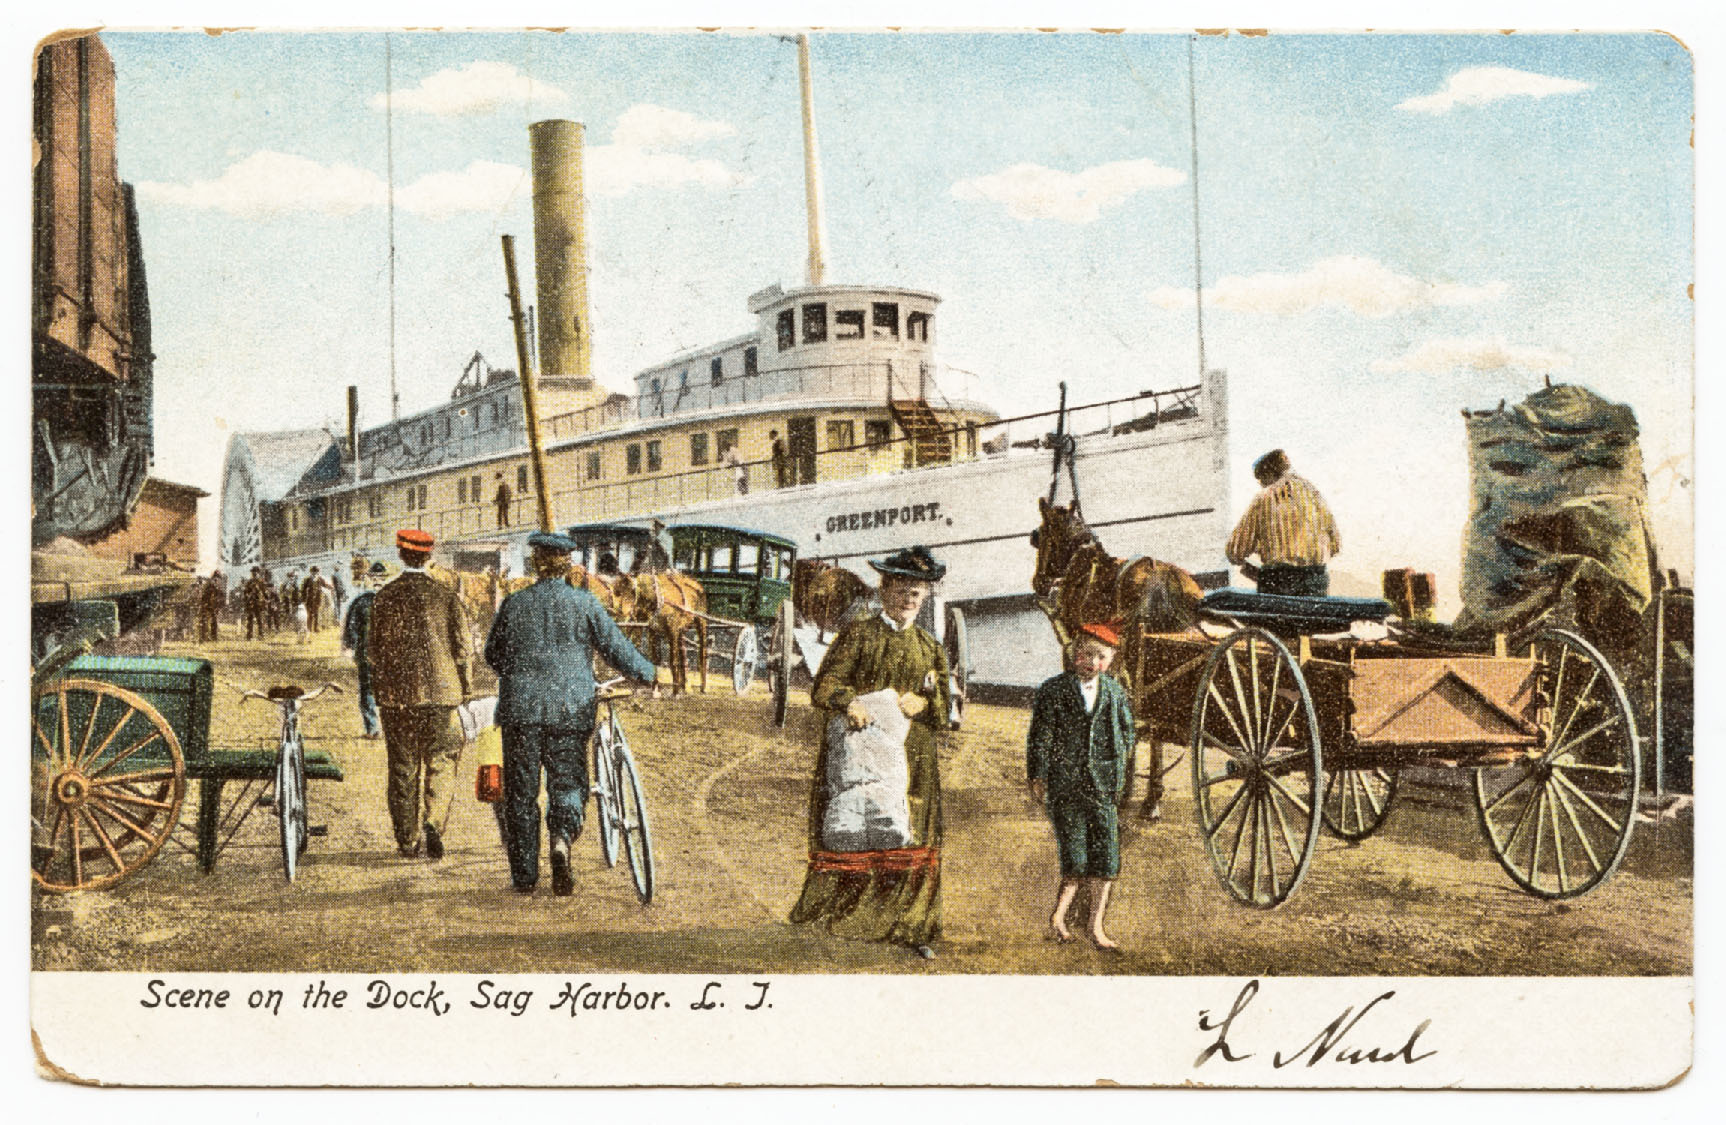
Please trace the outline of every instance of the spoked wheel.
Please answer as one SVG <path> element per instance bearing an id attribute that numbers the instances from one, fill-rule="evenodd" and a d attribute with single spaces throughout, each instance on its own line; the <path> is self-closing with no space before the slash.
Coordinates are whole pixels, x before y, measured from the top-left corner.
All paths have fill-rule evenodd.
<path id="1" fill-rule="evenodd" d="M 732 655 L 731 679 L 736 694 L 744 695 L 754 681 L 759 661 L 759 647 L 753 624 L 745 624 L 739 628 Z"/>
<path id="2" fill-rule="evenodd" d="M 1242 903 L 1266 908 L 1278 905 L 1292 893 L 1307 872 L 1323 820 L 1318 808 L 1323 785 L 1322 756 L 1313 699 L 1297 662 L 1277 638 L 1260 628 L 1237 630 L 1214 648 L 1207 662 L 1196 699 L 1190 747 L 1195 808 L 1207 851 L 1222 885 Z"/>
<path id="3" fill-rule="evenodd" d="M 113 685 L 82 679 L 61 680 L 35 694 L 32 718 L 32 879 L 47 892 L 101 889 L 116 883 L 155 857 L 177 823 L 186 788 L 184 759 L 178 738 L 162 715 L 144 698 Z"/>
<path id="4" fill-rule="evenodd" d="M 290 738 L 283 743 L 278 756 L 275 783 L 274 805 L 278 818 L 284 876 L 291 883 L 296 878 L 298 859 L 306 848 L 308 836 L 304 747 L 298 738 Z"/>
<path id="5" fill-rule="evenodd" d="M 1531 894 L 1553 899 L 1574 897 L 1590 891 L 1616 869 L 1626 852 L 1633 828 L 1640 783 L 1640 750 L 1629 700 L 1615 672 L 1598 650 L 1574 633 L 1554 630 L 1541 633 L 1533 647 L 1542 744 L 1538 753 L 1502 766 L 1481 767 L 1475 771 L 1475 794 L 1482 827 L 1499 862 L 1516 883 Z"/>
<path id="6" fill-rule="evenodd" d="M 644 905 L 652 901 L 655 874 L 651 834 L 645 802 L 635 764 L 626 739 L 619 727 L 617 731 L 615 768 L 619 783 L 621 822 L 620 827 L 633 881 L 639 899 Z"/>
<path id="7" fill-rule="evenodd" d="M 962 725 L 965 700 L 968 694 L 970 671 L 969 659 L 970 655 L 966 621 L 963 611 L 955 606 L 949 606 L 946 611 L 944 647 L 949 666 L 950 682 L 950 706 L 949 725 L 956 730 Z"/>
<path id="8" fill-rule="evenodd" d="M 794 610 L 789 598 L 782 603 L 776 616 L 769 648 L 770 658 L 769 673 L 773 699 L 773 726 L 784 727 L 787 716 L 789 689 L 794 654 L 795 640 L 792 631 Z"/>
<path id="9" fill-rule="evenodd" d="M 1327 779 L 1322 810 L 1324 826 L 1334 835 L 1351 842 L 1364 840 L 1380 828 L 1388 816 L 1397 789 L 1398 773 L 1394 768 L 1374 768 L 1370 769 L 1347 769 L 1331 772 Z"/>
<path id="10" fill-rule="evenodd" d="M 618 780 L 616 774 L 614 745 L 622 733 L 608 707 L 605 717 L 596 725 L 593 748 L 595 771 L 592 788 L 595 805 L 594 814 L 603 859 L 608 866 L 615 866 L 618 858 L 620 813 Z"/>

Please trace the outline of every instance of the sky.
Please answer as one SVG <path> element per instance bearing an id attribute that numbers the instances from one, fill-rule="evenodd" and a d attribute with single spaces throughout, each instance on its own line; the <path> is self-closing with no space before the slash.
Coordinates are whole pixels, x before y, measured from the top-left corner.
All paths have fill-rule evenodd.
<path id="1" fill-rule="evenodd" d="M 1668 35 L 1284 34 L 1201 36 L 1192 42 L 1207 362 L 1230 376 L 1232 489 L 1237 508 L 1252 494 L 1251 460 L 1278 445 L 1333 504 L 1344 543 L 1334 569 L 1362 580 L 1401 564 L 1439 573 L 1442 609 L 1453 610 L 1469 485 L 1461 410 L 1517 401 L 1550 379 L 1578 383 L 1637 410 L 1661 559 L 1689 575 L 1692 562 L 1692 57 Z M 814 33 L 815 110 L 826 186 L 829 281 L 929 288 L 941 295 L 936 338 L 943 360 L 982 375 L 983 396 L 1005 414 L 1053 408 L 1061 379 L 1077 402 L 1196 380 L 1192 160 L 1187 35 L 1067 33 Z M 770 283 L 801 284 L 805 250 L 796 48 L 773 34 L 396 32 L 388 37 L 396 201 L 396 368 L 403 414 L 442 402 L 476 349 L 494 365 L 515 367 L 498 237 L 513 233 L 531 273 L 527 123 L 562 116 L 586 124 L 595 372 L 606 385 L 628 391 L 635 371 L 683 350 L 751 330 L 745 298 Z M 388 419 L 389 373 L 385 38 L 383 34 L 105 32 L 117 69 L 121 176 L 137 186 L 157 351 L 157 475 L 219 492 L 222 457 L 232 432 L 342 424 L 345 386 L 358 384 L 366 424 Z M 200 533 L 213 558 L 218 497 L 211 496 Z"/>

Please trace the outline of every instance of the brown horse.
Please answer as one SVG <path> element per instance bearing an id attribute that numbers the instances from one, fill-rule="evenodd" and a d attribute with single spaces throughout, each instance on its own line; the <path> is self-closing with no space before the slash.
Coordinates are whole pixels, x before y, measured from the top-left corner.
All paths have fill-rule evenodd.
<path id="1" fill-rule="evenodd" d="M 688 670 L 683 638 L 692 629 L 696 632 L 702 693 L 707 691 L 708 635 L 707 605 L 704 588 L 694 578 L 673 570 L 645 572 L 619 581 L 620 607 L 628 605 L 627 621 L 644 624 L 648 637 L 663 640 L 667 645 L 673 694 L 688 693 Z"/>
<path id="2" fill-rule="evenodd" d="M 800 558 L 795 563 L 793 573 L 793 606 L 801 618 L 817 626 L 824 634 L 836 632 L 842 623 L 847 609 L 871 592 L 871 588 L 864 580 L 843 567 L 816 558 Z"/>
<path id="3" fill-rule="evenodd" d="M 499 607 L 507 596 L 535 584 L 534 576 L 501 577 L 494 569 L 481 572 L 456 570 L 433 566 L 432 575 L 454 589 L 467 612 L 478 646 L 482 646 Z M 628 590 L 626 599 L 621 588 L 630 586 L 625 578 L 611 582 L 578 566 L 572 566 L 566 579 L 571 586 L 592 593 L 607 612 L 617 620 L 629 620 L 630 614 L 624 603 L 627 599 L 633 606 L 633 589 Z"/>
<path id="4" fill-rule="evenodd" d="M 1182 632 L 1197 626 L 1202 591 L 1190 573 L 1172 564 L 1140 556 L 1127 561 L 1110 555 L 1084 520 L 1076 504 L 1064 508 L 1039 497 L 1043 523 L 1031 537 L 1038 554 L 1032 587 L 1064 647 L 1086 622 L 1120 622 L 1122 642 L 1116 666 L 1122 679 L 1130 681 L 1131 670 L 1139 668 L 1144 633 Z M 1179 737 L 1179 732 L 1162 730 L 1151 715 L 1138 714 L 1149 726 L 1151 781 L 1140 815 L 1152 819 L 1159 815 L 1163 770 L 1162 736 Z M 1135 699 L 1135 712 L 1148 711 L 1144 700 Z M 1130 793 L 1130 774 L 1128 790 L 1121 795 L 1123 805 Z"/>

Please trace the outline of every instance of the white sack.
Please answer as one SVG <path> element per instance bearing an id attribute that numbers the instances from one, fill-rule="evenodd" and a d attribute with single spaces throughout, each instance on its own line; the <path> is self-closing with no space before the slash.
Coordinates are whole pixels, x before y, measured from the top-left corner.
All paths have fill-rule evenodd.
<path id="1" fill-rule="evenodd" d="M 493 726 L 498 697 L 494 695 L 476 698 L 458 706 L 456 710 L 462 727 L 464 742 L 471 745 L 482 729 Z"/>
<path id="2" fill-rule="evenodd" d="M 851 730 L 843 713 L 830 721 L 827 730 L 828 767 L 825 780 L 827 800 L 822 829 L 822 845 L 831 852 L 854 852 L 906 847 L 911 843 L 907 794 L 909 781 L 905 741 L 911 722 L 899 709 L 897 692 L 885 690 L 859 696 L 857 701 L 869 711 L 872 722 L 861 730 Z"/>

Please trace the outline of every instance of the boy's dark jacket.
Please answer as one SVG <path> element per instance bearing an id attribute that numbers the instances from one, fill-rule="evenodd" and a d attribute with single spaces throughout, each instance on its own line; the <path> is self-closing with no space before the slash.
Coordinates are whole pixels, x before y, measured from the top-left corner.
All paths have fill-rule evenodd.
<path id="1" fill-rule="evenodd" d="M 1069 671 L 1046 680 L 1035 693 L 1027 745 L 1027 777 L 1047 782 L 1049 801 L 1101 798 L 1114 801 L 1125 787 L 1136 738 L 1134 720 L 1124 687 L 1108 673 L 1100 675 L 1097 710 L 1087 715 L 1077 676 Z"/>

